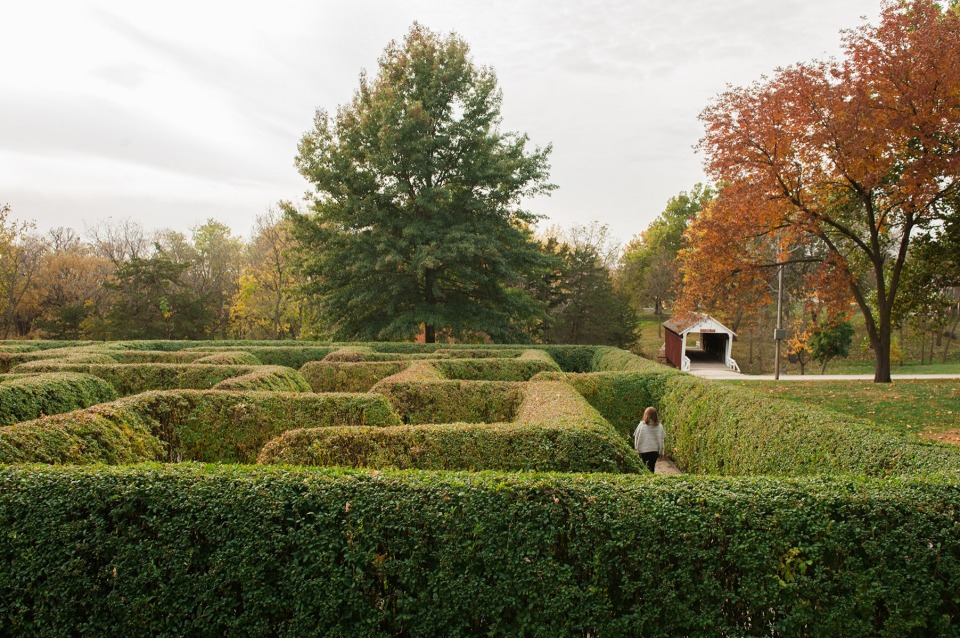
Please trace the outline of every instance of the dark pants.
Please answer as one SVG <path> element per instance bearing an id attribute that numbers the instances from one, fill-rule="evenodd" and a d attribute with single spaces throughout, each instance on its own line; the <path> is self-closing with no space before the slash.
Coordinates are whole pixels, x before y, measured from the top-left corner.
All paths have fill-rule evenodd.
<path id="1" fill-rule="evenodd" d="M 659 456 L 659 452 L 655 451 L 651 452 L 644 452 L 640 454 L 643 461 L 646 465 L 650 472 L 654 473 L 657 460 Z"/>

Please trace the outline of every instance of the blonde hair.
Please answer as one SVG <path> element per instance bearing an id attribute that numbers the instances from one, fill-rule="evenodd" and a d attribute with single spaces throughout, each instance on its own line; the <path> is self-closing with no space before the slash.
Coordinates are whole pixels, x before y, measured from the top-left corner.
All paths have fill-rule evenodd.
<path id="1" fill-rule="evenodd" d="M 660 425 L 657 409 L 653 406 L 646 408 L 645 412 L 644 412 L 642 421 L 648 425 Z"/>

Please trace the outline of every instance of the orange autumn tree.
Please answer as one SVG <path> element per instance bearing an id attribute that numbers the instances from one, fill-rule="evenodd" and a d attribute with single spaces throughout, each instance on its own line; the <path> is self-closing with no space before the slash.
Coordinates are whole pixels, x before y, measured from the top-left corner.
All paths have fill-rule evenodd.
<path id="1" fill-rule="evenodd" d="M 861 310 L 875 358 L 875 382 L 890 382 L 891 322 L 911 238 L 955 213 L 946 203 L 960 194 L 960 31 L 960 14 L 954 9 L 944 10 L 930 0 L 884 3 L 879 26 L 866 25 L 844 33 L 845 55 L 842 60 L 801 64 L 777 70 L 773 77 L 722 93 L 701 115 L 707 131 L 700 145 L 710 177 L 732 189 L 729 197 L 743 197 L 745 202 L 765 202 L 747 235 L 727 235 L 728 243 L 749 244 L 750 238 L 787 231 L 830 256 Z M 729 208 L 744 211 L 746 204 Z"/>
<path id="2" fill-rule="evenodd" d="M 784 214 L 777 201 L 757 196 L 756 190 L 735 184 L 722 188 L 716 199 L 697 216 L 685 232 L 684 245 L 678 256 L 684 291 L 678 300 L 678 311 L 703 310 L 715 315 L 739 332 L 744 330 L 753 333 L 761 326 L 763 314 L 776 307 L 777 269 L 779 265 L 790 265 L 789 276 L 785 280 L 785 301 L 800 301 L 799 314 L 790 323 L 794 338 L 788 345 L 788 353 L 802 355 L 802 347 L 810 335 L 850 318 L 850 295 L 842 274 L 823 248 L 809 239 L 807 234 L 781 223 Z"/>
<path id="3" fill-rule="evenodd" d="M 675 311 L 707 311 L 738 332 L 742 319 L 751 317 L 773 300 L 769 264 L 776 263 L 776 237 L 769 233 L 756 233 L 754 229 L 766 224 L 765 202 L 760 202 L 763 206 L 750 205 L 750 193 L 734 194 L 738 187 L 728 187 L 720 190 L 715 200 L 703 208 L 684 233 L 682 247 L 678 253 L 679 275 L 682 281 L 681 293 L 676 303 Z"/>

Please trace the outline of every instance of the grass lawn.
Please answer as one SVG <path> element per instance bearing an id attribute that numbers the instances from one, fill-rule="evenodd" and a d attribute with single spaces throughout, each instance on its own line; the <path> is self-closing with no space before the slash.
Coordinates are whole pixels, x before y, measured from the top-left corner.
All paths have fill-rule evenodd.
<path id="1" fill-rule="evenodd" d="M 637 337 L 635 345 L 631 350 L 636 354 L 651 359 L 655 359 L 663 343 L 661 323 L 669 318 L 668 316 L 657 317 L 654 315 L 650 314 L 640 316 L 635 332 Z M 658 329 L 661 331 L 658 335 Z"/>
<path id="2" fill-rule="evenodd" d="M 876 384 L 870 381 L 848 380 L 826 381 L 793 381 L 777 383 L 770 381 L 722 381 L 730 384 L 743 386 L 779 398 L 826 407 L 836 411 L 872 420 L 883 426 L 892 427 L 909 436 L 929 435 L 933 438 L 948 440 L 947 432 L 960 430 L 960 381 L 948 379 L 896 380 L 890 384 Z M 952 441 L 960 444 L 960 431 Z"/>
<path id="3" fill-rule="evenodd" d="M 945 363 L 892 365 L 891 375 L 904 374 L 960 374 L 960 361 L 949 361 Z M 839 360 L 829 363 L 826 370 L 826 374 L 874 374 L 874 361 L 862 361 L 856 362 Z M 807 374 L 819 374 L 819 364 L 807 368 Z"/>

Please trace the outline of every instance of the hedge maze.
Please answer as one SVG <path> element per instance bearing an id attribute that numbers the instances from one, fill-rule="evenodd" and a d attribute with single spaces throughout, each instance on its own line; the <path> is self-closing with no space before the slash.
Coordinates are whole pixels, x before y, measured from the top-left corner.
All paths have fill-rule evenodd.
<path id="1" fill-rule="evenodd" d="M 878 424 L 702 381 L 610 347 L 153 341 L 103 343 L 7 342 L 0 351 L 0 635 L 471 636 L 960 635 L 960 455 L 954 447 L 908 440 Z M 668 429 L 668 450 L 685 476 L 652 477 L 629 445 L 633 428 L 646 405 L 657 405 Z"/>

